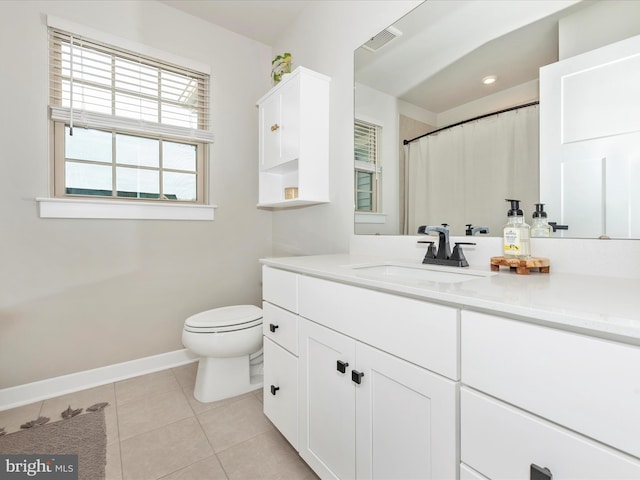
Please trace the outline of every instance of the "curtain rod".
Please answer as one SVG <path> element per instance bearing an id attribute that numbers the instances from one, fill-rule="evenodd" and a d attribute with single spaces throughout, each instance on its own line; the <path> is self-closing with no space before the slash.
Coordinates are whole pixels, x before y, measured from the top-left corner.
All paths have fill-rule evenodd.
<path id="1" fill-rule="evenodd" d="M 421 135 L 410 140 L 403 140 L 403 144 L 406 145 L 414 141 L 433 134 L 470 122 L 507 112 L 539 104 L 539 101 L 535 101 L 529 103 L 504 109 L 502 110 L 478 116 L 470 119 L 464 120 L 454 124 L 449 125 Z"/>

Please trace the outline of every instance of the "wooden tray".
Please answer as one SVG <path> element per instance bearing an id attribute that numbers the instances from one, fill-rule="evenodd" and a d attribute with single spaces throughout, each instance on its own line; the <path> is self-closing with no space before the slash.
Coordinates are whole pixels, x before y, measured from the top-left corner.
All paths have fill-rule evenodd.
<path id="1" fill-rule="evenodd" d="M 516 270 L 517 274 L 529 275 L 532 268 L 538 268 L 541 273 L 550 273 L 550 263 L 548 258 L 533 257 L 528 259 L 522 259 L 508 258 L 501 256 L 499 257 L 491 257 L 491 271 L 499 271 L 500 266 L 506 266 Z"/>

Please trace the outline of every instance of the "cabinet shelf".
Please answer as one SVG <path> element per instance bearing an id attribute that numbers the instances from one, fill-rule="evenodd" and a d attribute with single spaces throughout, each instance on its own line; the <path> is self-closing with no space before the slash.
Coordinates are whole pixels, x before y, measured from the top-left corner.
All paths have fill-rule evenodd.
<path id="1" fill-rule="evenodd" d="M 299 66 L 295 71 L 286 77 L 257 102 L 259 113 L 259 196 L 258 207 L 278 208 L 297 207 L 329 202 L 329 77 Z M 293 199 L 285 199 L 284 188 L 298 188 L 298 197 Z"/>
<path id="2" fill-rule="evenodd" d="M 257 204 L 257 208 L 269 208 L 273 209 L 304 206 L 315 205 L 319 204 L 328 203 L 328 201 L 312 200 L 296 198 L 294 199 L 278 201 L 261 203 Z"/>

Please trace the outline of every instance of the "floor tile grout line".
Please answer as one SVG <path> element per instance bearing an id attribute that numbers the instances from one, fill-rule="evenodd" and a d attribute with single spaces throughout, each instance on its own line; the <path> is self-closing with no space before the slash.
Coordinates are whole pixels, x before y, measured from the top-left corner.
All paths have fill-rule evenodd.
<path id="1" fill-rule="evenodd" d="M 119 418 L 118 409 L 117 395 L 114 381 L 111 385 L 113 391 L 115 418 L 115 426 L 117 435 L 118 453 L 118 461 L 120 473 L 119 479 L 124 479 L 124 474 L 122 458 L 122 452 L 121 443 Z"/>
<path id="2" fill-rule="evenodd" d="M 221 459 L 220 460 L 219 454 L 224 452 L 232 448 L 237 447 L 255 438 L 260 435 L 265 433 L 270 430 L 256 434 L 237 443 L 233 445 L 229 446 L 218 452 L 216 450 L 205 430 L 200 418 L 199 414 L 196 414 L 196 418 L 200 427 L 212 450 L 214 456 L 215 456 L 227 479 L 230 479 L 229 475 L 225 466 Z M 230 406 L 241 401 L 239 400 L 224 406 Z M 203 414 L 208 412 L 214 409 L 212 409 L 201 413 Z M 251 398 L 243 396 L 238 397 L 241 398 Z M 271 428 L 274 428 L 272 424 L 271 423 Z"/>
<path id="3" fill-rule="evenodd" d="M 141 432 L 135 435 L 129 436 L 125 438 L 120 439 L 120 443 L 129 441 L 139 436 L 149 434 L 156 431 L 170 426 L 186 420 L 195 417 L 195 415 L 192 415 L 175 420 L 170 423 L 161 425 L 155 428 Z"/>
<path id="4" fill-rule="evenodd" d="M 226 447 L 218 452 L 215 452 L 216 456 L 219 454 L 223 453 L 233 448 L 235 448 L 244 444 L 245 443 L 254 439 L 261 435 L 263 435 L 271 432 L 276 428 L 271 424 L 270 428 L 267 430 L 260 432 L 237 443 L 230 446 Z"/>
<path id="5" fill-rule="evenodd" d="M 144 393 L 136 396 L 119 402 L 121 405 L 125 405 L 131 402 L 139 401 L 149 396 L 148 392 Z M 158 392 L 153 392 L 154 395 L 160 395 L 171 392 L 176 391 L 182 391 L 183 389 L 176 380 L 177 387 L 168 389 L 169 390 L 165 390 Z"/>
<path id="6" fill-rule="evenodd" d="M 223 463 L 219 457 L 215 449 L 201 422 L 201 420 L 198 414 L 196 414 L 196 418 L 199 426 L 207 441 L 217 461 L 224 473 L 225 477 L 229 480 L 229 475 Z"/>
<path id="7" fill-rule="evenodd" d="M 196 463 L 204 460 L 211 457 L 215 457 L 217 461 L 223 470 L 224 474 L 227 479 L 229 478 L 225 469 L 217 455 L 214 448 L 201 423 L 197 413 L 195 411 L 185 391 L 186 387 L 182 387 L 181 389 L 197 423 L 199 428 L 207 442 L 212 452 L 210 456 L 204 458 L 185 466 L 181 467 L 174 471 L 165 474 L 161 477 L 160 477 L 155 480 L 161 480 L 181 470 L 188 468 Z M 175 378 L 175 372 L 171 371 L 174 375 Z"/>

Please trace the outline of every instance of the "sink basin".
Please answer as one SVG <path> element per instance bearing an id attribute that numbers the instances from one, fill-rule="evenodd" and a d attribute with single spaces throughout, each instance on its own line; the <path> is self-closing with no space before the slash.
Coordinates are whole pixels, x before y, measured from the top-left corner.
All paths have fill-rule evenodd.
<path id="1" fill-rule="evenodd" d="M 392 279 L 398 281 L 408 280 L 409 281 L 420 281 L 446 283 L 457 283 L 495 275 L 495 272 L 488 272 L 472 270 L 464 270 L 456 271 L 446 270 L 447 267 L 436 267 L 417 265 L 385 264 L 378 264 L 374 265 L 352 266 L 358 275 L 380 278 Z"/>

